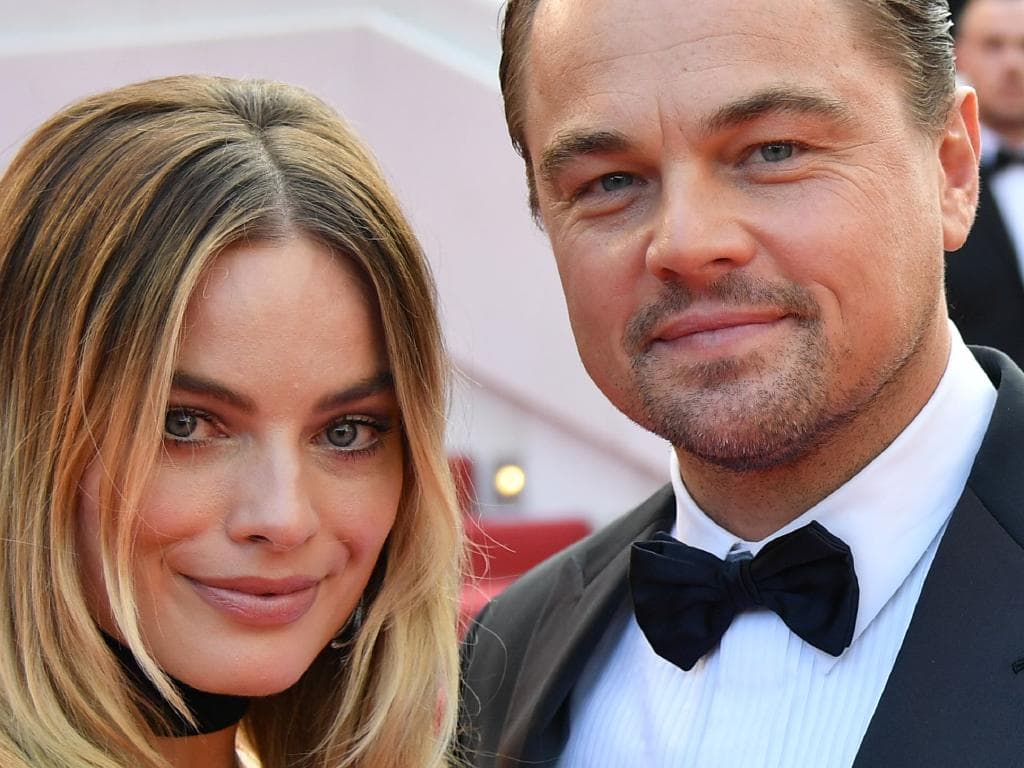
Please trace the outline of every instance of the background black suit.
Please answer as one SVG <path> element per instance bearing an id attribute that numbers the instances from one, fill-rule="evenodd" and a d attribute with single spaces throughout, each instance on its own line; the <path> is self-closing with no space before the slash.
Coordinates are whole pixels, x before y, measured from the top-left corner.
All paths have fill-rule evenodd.
<path id="1" fill-rule="evenodd" d="M 982 349 L 973 351 L 999 390 L 994 413 L 970 476 L 931 567 L 905 640 L 856 758 L 856 768 L 1011 766 L 1024 765 L 1024 672 L 1017 674 L 1024 652 L 1024 374 L 1002 354 Z M 538 567 L 492 602 L 469 633 L 465 650 L 465 706 L 468 757 L 476 768 L 504 768 L 554 765 L 569 736 L 569 696 L 587 661 L 612 618 L 628 601 L 626 574 L 629 543 L 670 527 L 676 511 L 671 488 L 667 486 L 623 518 Z"/>
<path id="2" fill-rule="evenodd" d="M 957 251 L 946 254 L 946 288 L 949 313 L 959 329 L 966 343 L 995 347 L 1008 354 L 1020 366 L 1024 367 L 1024 281 L 1021 276 L 1016 250 L 1010 238 L 997 203 L 990 190 L 989 172 L 983 170 L 976 221 L 963 247 Z"/>

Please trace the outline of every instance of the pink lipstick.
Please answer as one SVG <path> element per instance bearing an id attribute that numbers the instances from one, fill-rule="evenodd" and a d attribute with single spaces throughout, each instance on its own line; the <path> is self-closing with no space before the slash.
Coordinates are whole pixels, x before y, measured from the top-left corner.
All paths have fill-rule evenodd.
<path id="1" fill-rule="evenodd" d="M 256 626 L 280 626 L 296 621 L 308 612 L 316 598 L 319 580 L 306 577 L 290 577 L 282 579 L 270 579 L 255 577 L 221 578 L 200 578 L 186 577 L 193 589 L 207 604 L 241 623 Z"/>

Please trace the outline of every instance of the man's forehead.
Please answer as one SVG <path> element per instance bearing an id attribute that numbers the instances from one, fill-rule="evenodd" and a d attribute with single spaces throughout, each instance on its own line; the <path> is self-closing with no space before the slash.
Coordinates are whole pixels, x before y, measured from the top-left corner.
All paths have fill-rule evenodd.
<path id="1" fill-rule="evenodd" d="M 537 5 L 531 29 L 533 40 L 546 39 L 560 51 L 572 32 L 586 45 L 598 51 L 604 43 L 628 35 L 632 40 L 646 36 L 653 47 L 661 46 L 666 35 L 681 43 L 702 41 L 733 28 L 745 27 L 748 42 L 756 42 L 757 38 L 790 30 L 795 34 L 805 33 L 809 24 L 820 25 L 823 30 L 848 26 L 849 11 L 857 7 L 848 0 L 698 0 L 644 0 L 638 3 L 625 3 L 620 0 L 542 0 Z"/>
<path id="2" fill-rule="evenodd" d="M 558 86 L 565 78 L 598 80 L 604 72 L 613 75 L 636 66 L 644 59 L 658 59 L 679 75 L 729 67 L 732 72 L 763 67 L 766 60 L 801 63 L 803 54 L 812 49 L 833 53 L 829 58 L 815 62 L 819 67 L 839 66 L 838 56 L 852 48 L 850 41 L 855 32 L 849 13 L 837 13 L 837 0 L 716 0 L 712 4 L 701 0 L 649 0 L 639 13 L 636 5 L 612 0 L 591 0 L 584 4 L 567 0 L 545 0 L 539 6 L 532 27 L 526 72 L 532 90 L 542 91 Z"/>
<path id="3" fill-rule="evenodd" d="M 527 134 L 531 133 L 534 113 L 543 112 L 547 117 L 636 109 L 635 117 L 652 109 L 675 109 L 679 114 L 667 115 L 668 119 L 703 120 L 722 105 L 779 86 L 792 91 L 815 89 L 825 92 L 841 78 L 842 70 L 856 55 L 850 19 L 827 14 L 816 0 L 718 0 L 714 3 L 652 0 L 641 14 L 614 0 L 597 0 L 583 11 L 579 4 L 562 0 L 545 0 L 538 9 L 526 78 Z"/>

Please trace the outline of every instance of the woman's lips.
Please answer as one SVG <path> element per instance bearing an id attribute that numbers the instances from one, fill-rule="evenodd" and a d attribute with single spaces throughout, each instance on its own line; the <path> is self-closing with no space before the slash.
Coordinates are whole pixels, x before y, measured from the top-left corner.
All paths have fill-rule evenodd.
<path id="1" fill-rule="evenodd" d="M 237 621 L 254 626 L 280 626 L 296 621 L 308 612 L 316 598 L 320 580 L 301 577 L 274 580 L 248 577 L 211 579 L 186 577 L 193 589 L 207 604 Z"/>

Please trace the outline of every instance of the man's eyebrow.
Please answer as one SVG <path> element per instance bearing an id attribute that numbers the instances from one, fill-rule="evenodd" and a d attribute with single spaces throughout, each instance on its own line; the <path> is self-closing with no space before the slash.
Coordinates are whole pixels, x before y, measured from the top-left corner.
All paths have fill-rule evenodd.
<path id="1" fill-rule="evenodd" d="M 766 89 L 721 107 L 698 122 L 698 133 L 702 136 L 709 136 L 726 129 L 738 126 L 768 115 L 779 114 L 790 114 L 822 117 L 845 123 L 852 121 L 854 116 L 845 103 L 835 98 L 812 89 L 797 89 L 785 87 L 775 87 Z"/>
<path id="2" fill-rule="evenodd" d="M 590 154 L 623 152 L 629 148 L 631 144 L 624 133 L 611 130 L 601 130 L 597 131 L 571 131 L 560 134 L 542 151 L 539 162 L 539 177 L 544 181 L 550 183 L 564 166 L 579 157 Z"/>
<path id="3" fill-rule="evenodd" d="M 815 90 L 781 86 L 765 89 L 721 107 L 698 122 L 698 135 L 705 136 L 758 119 L 767 115 L 784 113 L 822 117 L 845 123 L 853 121 L 854 115 L 844 102 Z M 567 131 L 557 136 L 541 153 L 538 166 L 538 176 L 543 182 L 551 183 L 564 166 L 581 156 L 599 153 L 619 153 L 628 151 L 632 145 L 626 134 L 616 130 Z"/>

